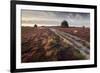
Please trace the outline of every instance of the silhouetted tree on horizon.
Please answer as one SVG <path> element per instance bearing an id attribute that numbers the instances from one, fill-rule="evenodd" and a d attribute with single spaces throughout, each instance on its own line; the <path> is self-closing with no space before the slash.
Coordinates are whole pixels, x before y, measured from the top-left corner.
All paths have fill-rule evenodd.
<path id="1" fill-rule="evenodd" d="M 36 23 L 34 26 L 35 27 L 37 27 Z"/>
<path id="2" fill-rule="evenodd" d="M 62 20 L 61 27 L 65 28 L 63 27 L 66 27 L 68 28 L 69 26 L 68 21 L 64 20 L 63 22 Z"/>

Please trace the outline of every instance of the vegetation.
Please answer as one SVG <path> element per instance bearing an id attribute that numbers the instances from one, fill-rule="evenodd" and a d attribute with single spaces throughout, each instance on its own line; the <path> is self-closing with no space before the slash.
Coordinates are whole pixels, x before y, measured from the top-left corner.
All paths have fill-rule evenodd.
<path id="1" fill-rule="evenodd" d="M 79 52 L 80 51 L 75 50 L 75 48 L 67 43 L 66 41 L 65 43 L 63 39 L 62 39 L 54 33 L 45 27 L 40 29 L 41 28 L 36 26 L 38 25 L 34 25 L 34 27 L 37 27 L 37 29 L 33 29 L 33 27 L 22 27 L 21 36 L 22 34 L 21 39 L 22 37 L 21 42 L 21 61 L 22 63 L 33 62 L 42 62 L 47 61 L 45 62 L 50 61 L 57 61 L 72 60 L 81 60 L 86 58 Z M 63 29 L 65 29 L 64 27 Z"/>
<path id="2" fill-rule="evenodd" d="M 65 28 L 66 26 L 68 29 L 69 26 L 68 21 L 64 20 L 61 24 L 61 27 Z"/>
<path id="3" fill-rule="evenodd" d="M 35 27 L 37 27 L 36 23 L 34 26 Z"/>

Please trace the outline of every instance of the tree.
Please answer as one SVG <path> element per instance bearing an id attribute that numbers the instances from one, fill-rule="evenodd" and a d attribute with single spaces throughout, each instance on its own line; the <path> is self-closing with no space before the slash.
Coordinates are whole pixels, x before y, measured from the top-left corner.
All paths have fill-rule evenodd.
<path id="1" fill-rule="evenodd" d="M 37 27 L 36 23 L 34 26 L 35 27 Z"/>
<path id="2" fill-rule="evenodd" d="M 83 26 L 83 29 L 85 29 L 85 26 Z"/>
<path id="3" fill-rule="evenodd" d="M 62 20 L 61 27 L 69 27 L 69 25 L 67 21 L 65 19 L 63 22 Z"/>

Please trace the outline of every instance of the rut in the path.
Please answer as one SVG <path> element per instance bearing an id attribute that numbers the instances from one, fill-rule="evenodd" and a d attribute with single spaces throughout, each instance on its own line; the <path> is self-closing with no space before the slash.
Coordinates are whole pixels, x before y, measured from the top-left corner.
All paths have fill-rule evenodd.
<path id="1" fill-rule="evenodd" d="M 61 38 L 65 40 L 65 42 L 69 43 L 70 45 L 72 45 L 75 49 L 79 50 L 86 57 L 86 59 L 89 59 L 89 54 L 90 54 L 90 51 L 88 47 L 89 46 L 89 43 L 85 42 L 85 44 L 88 44 L 86 45 L 84 47 L 83 42 L 79 42 L 79 40 L 81 41 L 81 39 L 79 39 L 78 37 L 76 38 L 76 36 L 70 35 L 71 34 L 65 33 L 55 29 L 52 28 L 50 28 L 51 31 L 54 32 L 56 35 L 60 36 Z M 74 38 L 74 39 L 73 38 Z M 88 45 L 88 46 L 87 45 Z"/>

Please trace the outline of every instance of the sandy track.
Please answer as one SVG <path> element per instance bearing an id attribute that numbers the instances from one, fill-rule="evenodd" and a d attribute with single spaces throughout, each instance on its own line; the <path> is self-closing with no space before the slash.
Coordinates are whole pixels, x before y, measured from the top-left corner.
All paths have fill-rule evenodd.
<path id="1" fill-rule="evenodd" d="M 65 40 L 65 42 L 71 45 L 76 49 L 80 51 L 86 58 L 87 59 L 89 59 L 90 50 L 89 47 L 89 43 L 86 41 L 84 41 L 81 39 L 68 33 L 63 32 L 56 29 L 50 28 L 49 27 L 50 30 L 60 37 Z M 86 45 L 83 44 L 84 42 L 85 44 Z"/>

